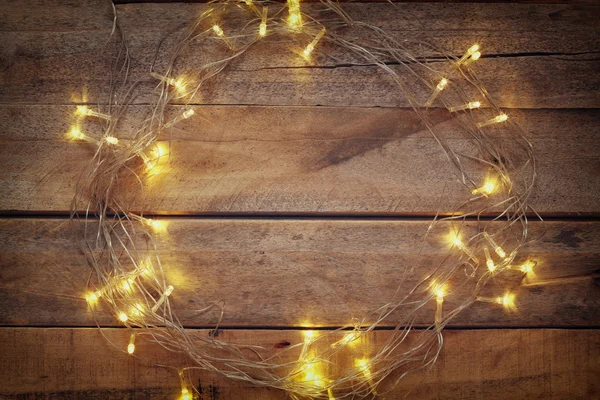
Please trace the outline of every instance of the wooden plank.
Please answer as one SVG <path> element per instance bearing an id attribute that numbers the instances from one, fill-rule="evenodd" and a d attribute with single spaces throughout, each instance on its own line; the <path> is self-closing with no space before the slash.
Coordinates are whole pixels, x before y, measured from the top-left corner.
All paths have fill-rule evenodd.
<path id="1" fill-rule="evenodd" d="M 217 301 L 225 301 L 224 326 L 296 326 L 308 323 L 318 326 L 343 326 L 390 301 L 397 289 L 406 292 L 414 287 L 419 280 L 431 273 L 448 251 L 444 245 L 449 227 L 436 228 L 423 240 L 429 223 L 425 221 L 266 219 L 167 219 L 167 232 L 158 235 L 157 244 L 167 280 L 177 288 L 171 298 L 178 316 L 184 325 L 194 327 L 210 327 L 217 323 L 219 310 L 205 314 L 196 312 Z M 95 319 L 104 326 L 119 325 L 102 305 L 92 313 L 83 297 L 91 270 L 86 265 L 68 221 L 60 219 L 0 219 L 0 236 L 3 247 L 0 253 L 0 268 L 3 283 L 0 288 L 0 325 L 37 326 L 95 326 Z M 521 263 L 529 256 L 540 262 L 535 272 L 546 279 L 576 276 L 580 279 L 559 279 L 558 284 L 518 288 L 523 275 L 517 271 L 502 274 L 489 283 L 484 296 L 499 296 L 511 287 L 518 295 L 518 313 L 505 312 L 496 305 L 476 303 L 452 320 L 452 326 L 523 327 L 597 326 L 600 319 L 600 300 L 596 280 L 588 276 L 599 268 L 600 246 L 600 224 L 592 222 L 547 222 L 529 224 L 529 238 L 535 241 L 525 245 L 515 263 Z M 444 301 L 449 311 L 471 297 L 471 285 L 461 286 L 462 274 L 452 281 L 456 291 Z M 421 326 L 431 325 L 435 307 L 434 303 L 417 314 L 416 324 Z M 395 326 L 401 315 L 395 312 L 382 326 Z M 405 276 L 407 266 L 414 267 L 414 272 Z"/>
<path id="2" fill-rule="evenodd" d="M 352 16 L 388 30 L 425 58 L 433 55 L 413 40 L 430 42 L 458 56 L 477 39 L 484 48 L 484 56 L 475 68 L 482 81 L 502 107 L 519 108 L 598 107 L 598 61 L 595 55 L 600 47 L 597 31 L 596 6 L 489 4 L 458 4 L 448 7 L 437 4 L 349 4 L 345 6 Z M 89 30 L 64 31 L 58 24 L 54 31 L 22 31 L 16 27 L 23 17 L 14 17 L 6 26 L 17 31 L 5 32 L 1 52 L 6 66 L 0 73 L 0 103 L 30 103 L 107 102 L 111 59 L 118 50 L 115 43 L 105 45 L 112 26 L 112 15 L 103 7 L 73 8 L 73 19 L 93 20 Z M 251 54 L 232 65 L 229 71 L 204 87 L 200 96 L 192 103 L 225 104 L 395 106 L 408 106 L 388 76 L 376 67 L 347 65 L 343 62 L 319 56 L 310 67 L 290 49 L 290 41 L 267 38 L 265 43 L 258 44 Z M 159 44 L 168 48 L 179 30 L 209 6 L 202 4 L 124 4 L 117 7 L 123 28 L 130 42 L 130 51 L 134 58 L 130 78 L 142 81 L 135 103 L 152 101 L 152 89 L 156 83 L 147 73 Z M 188 48 L 179 67 L 181 71 L 195 70 L 202 54 L 195 48 Z M 428 97 L 423 88 L 414 85 L 410 87 L 419 99 Z M 102 30 L 97 28 L 99 15 L 105 20 Z M 348 57 L 334 52 L 334 56 L 351 61 Z M 307 4 L 307 10 L 320 6 Z M 163 68 L 159 59 L 157 70 Z M 434 59 L 432 67 L 440 66 Z"/>
<path id="3" fill-rule="evenodd" d="M 596 398 L 600 392 L 597 377 L 600 373 L 600 330 L 567 330 L 520 329 L 516 330 L 444 330 L 444 347 L 437 362 L 430 371 L 425 370 L 407 376 L 398 387 L 384 398 L 400 399 L 408 393 L 410 397 L 422 399 L 495 399 L 518 398 L 573 399 Z M 0 360 L 0 396 L 5 399 L 64 397 L 72 399 L 119 399 L 132 397 L 150 399 L 176 398 L 180 391 L 176 371 L 150 366 L 156 363 L 166 363 L 170 365 L 185 365 L 185 360 L 181 355 L 165 353 L 164 349 L 139 339 L 136 342 L 136 352 L 140 358 L 133 358 L 124 353 L 129 332 L 121 329 L 62 329 L 2 328 L 0 332 L 0 346 L 3 356 Z M 213 400 L 242 399 L 282 399 L 285 395 L 280 391 L 255 388 L 205 373 L 195 375 L 192 384 L 203 393 L 200 398 Z M 224 330 L 219 332 L 218 338 L 226 341 L 264 346 L 267 352 L 275 351 L 282 355 L 283 360 L 293 359 L 296 355 L 281 349 L 281 343 L 299 343 L 302 339 L 300 331 L 272 331 Z M 390 331 L 375 331 L 361 339 L 358 350 L 365 353 L 384 344 L 390 335 Z M 208 336 L 209 331 L 197 331 L 198 335 Z M 116 344 L 117 348 L 111 346 L 104 337 Z M 343 355 L 350 360 L 351 355 Z"/>
<path id="4" fill-rule="evenodd" d="M 402 109 L 303 107 L 195 107 L 199 115 L 178 125 L 172 135 L 172 169 L 145 182 L 145 204 L 135 203 L 130 207 L 154 212 L 179 213 L 238 213 L 242 212 L 291 213 L 432 213 L 452 210 L 470 197 L 469 191 L 458 182 L 441 148 L 429 132 L 425 130 L 412 110 Z M 0 134 L 0 210 L 65 212 L 69 210 L 79 176 L 93 155 L 93 145 L 69 142 L 63 137 L 73 119 L 74 106 L 2 106 L 0 110 L 0 123 L 6 127 Z M 600 112 L 589 110 L 512 110 L 509 116 L 526 130 L 537 160 L 537 183 L 529 203 L 538 213 L 600 213 L 600 159 L 596 147 Z M 440 137 L 454 149 L 475 155 L 479 152 L 447 113 L 437 110 L 430 114 Z M 122 122 L 123 132 L 131 132 L 131 127 L 143 118 L 146 107 L 131 107 L 129 118 Z M 513 149 L 512 134 L 495 128 L 494 133 L 505 149 Z M 89 119 L 82 127 L 89 135 L 101 137 L 101 125 Z M 485 202 L 478 202 L 474 207 L 483 208 Z M 142 194 L 138 187 L 131 189 Z"/>

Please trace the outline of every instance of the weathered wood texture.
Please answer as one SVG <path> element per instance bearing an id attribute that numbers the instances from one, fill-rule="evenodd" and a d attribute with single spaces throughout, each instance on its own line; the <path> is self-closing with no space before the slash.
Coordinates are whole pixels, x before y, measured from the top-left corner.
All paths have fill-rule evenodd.
<path id="1" fill-rule="evenodd" d="M 578 5 L 458 4 L 446 7 L 433 4 L 347 4 L 345 8 L 351 16 L 394 33 L 419 55 L 428 57 L 427 50 L 410 42 L 415 40 L 428 41 L 458 56 L 477 39 L 484 47 L 484 56 L 475 67 L 483 83 L 503 107 L 520 108 L 598 107 L 599 78 L 597 53 L 599 48 L 597 5 Z M 109 70 L 117 46 L 106 42 L 112 27 L 112 9 L 107 5 L 85 4 L 70 8 L 65 6 L 33 8 L 26 13 L 8 3 L 4 5 L 8 17 L 3 24 L 3 42 L 0 48 L 4 67 L 0 73 L 0 103 L 32 103 L 107 102 Z M 327 105 L 354 106 L 405 106 L 409 105 L 387 75 L 374 66 L 348 66 L 342 62 L 318 56 L 309 67 L 291 48 L 287 40 L 266 38 L 247 56 L 232 64 L 228 72 L 203 88 L 201 96 L 193 101 L 206 104 Z M 151 89 L 156 83 L 147 75 L 158 46 L 170 34 L 163 46 L 168 47 L 177 36 L 177 32 L 209 6 L 202 4 L 124 4 L 116 7 L 134 59 L 131 68 L 131 78 L 142 82 L 142 89 Z M 184 54 L 180 68 L 185 71 L 197 65 L 203 53 L 191 46 Z M 144 94 L 136 98 L 135 102 L 149 102 L 151 90 L 144 90 Z M 55 22 L 48 21 L 45 17 L 50 10 L 58 15 Z M 416 96 L 423 97 L 422 88 L 413 87 Z M 307 12 L 320 6 L 306 5 Z M 432 66 L 441 66 L 434 60 Z"/>
<path id="2" fill-rule="evenodd" d="M 390 301 L 399 287 L 410 291 L 447 253 L 447 229 L 435 230 L 422 242 L 429 223 L 424 221 L 265 220 L 173 219 L 168 221 L 167 233 L 159 235 L 157 244 L 167 280 L 177 288 L 171 298 L 179 319 L 187 326 L 210 327 L 216 323 L 219 313 L 198 314 L 198 310 L 216 301 L 225 301 L 224 326 L 304 326 L 307 322 L 316 326 L 343 326 Z M 68 222 L 62 220 L 0 219 L 0 237 L 5 246 L 1 253 L 0 325 L 22 325 L 95 326 L 94 315 L 103 326 L 118 325 L 115 317 L 99 309 L 93 314 L 83 298 L 90 271 L 80 254 Z M 543 279 L 577 276 L 575 280 L 564 279 L 558 284 L 518 288 L 523 274 L 517 271 L 504 273 L 489 284 L 484 295 L 502 295 L 507 288 L 516 289 L 518 312 L 508 313 L 495 305 L 476 303 L 452 320 L 452 326 L 597 326 L 600 320 L 600 304 L 597 281 L 588 275 L 599 269 L 600 243 L 600 226 L 596 223 L 530 223 L 530 239 L 544 237 L 522 248 L 517 264 L 530 256 L 540 262 L 536 272 Z M 445 300 L 447 311 L 457 306 L 470 296 L 471 286 L 459 287 L 461 278 L 456 276 L 454 293 Z M 431 325 L 435 304 L 420 311 L 416 322 L 420 326 Z M 381 325 L 394 326 L 400 315 L 395 314 Z M 415 272 L 405 277 L 408 268 L 415 268 Z"/>
<path id="3" fill-rule="evenodd" d="M 428 399 L 505 399 L 509 398 L 580 399 L 598 398 L 600 389 L 597 377 L 600 373 L 600 330 L 506 330 L 444 331 L 444 348 L 439 359 L 430 372 L 422 371 L 408 376 L 397 389 L 384 398 L 401 400 L 408 392 L 409 398 Z M 0 340 L 5 350 L 0 362 L 0 396 L 5 399 L 38 398 L 114 399 L 133 398 L 156 399 L 176 398 L 179 392 L 179 380 L 175 371 L 148 366 L 154 363 L 164 363 L 167 356 L 162 348 L 140 340 L 136 341 L 136 352 L 144 362 L 129 356 L 118 349 L 126 347 L 129 332 L 122 329 L 93 329 L 7 329 L 0 329 Z M 207 400 L 246 399 L 282 399 L 286 396 L 279 391 L 255 388 L 207 374 L 202 374 L 193 381 L 195 388 L 202 391 L 201 398 Z M 260 345 L 280 353 L 282 343 L 299 343 L 303 339 L 299 331 L 225 331 L 220 331 L 217 338 L 233 342 Z M 385 343 L 391 332 L 387 331 L 376 331 L 361 339 L 360 348 L 366 354 Z M 180 356 L 169 354 L 168 364 L 186 365 Z M 111 347 L 102 334 L 118 347 Z M 198 335 L 207 335 L 209 331 L 199 331 Z"/>
<path id="4" fill-rule="evenodd" d="M 178 125 L 172 136 L 172 165 L 169 171 L 150 180 L 145 186 L 145 204 L 135 203 L 130 207 L 160 213 L 319 212 L 370 213 L 430 213 L 453 210 L 470 196 L 468 189 L 458 182 L 443 151 L 432 135 L 425 130 L 412 110 L 405 109 L 302 107 L 195 107 L 199 115 Z M 81 170 L 88 164 L 94 150 L 89 144 L 68 142 L 64 136 L 73 117 L 73 106 L 1 106 L 0 123 L 6 127 L 0 134 L 0 209 L 22 211 L 68 211 Z M 578 110 L 515 110 L 510 116 L 526 130 L 537 160 L 538 178 L 530 204 L 538 213 L 600 213 L 600 154 L 597 150 L 599 112 Z M 478 155 L 479 151 L 445 111 L 438 110 L 431 115 L 437 123 L 438 135 L 457 151 Z M 124 131 L 144 115 L 144 107 L 133 107 L 129 121 L 123 121 Z M 497 128 L 493 133 L 507 146 L 511 146 L 512 134 Z M 100 135 L 93 123 L 87 122 L 84 127 L 91 135 Z M 482 208 L 486 201 L 481 200 L 475 205 Z"/>

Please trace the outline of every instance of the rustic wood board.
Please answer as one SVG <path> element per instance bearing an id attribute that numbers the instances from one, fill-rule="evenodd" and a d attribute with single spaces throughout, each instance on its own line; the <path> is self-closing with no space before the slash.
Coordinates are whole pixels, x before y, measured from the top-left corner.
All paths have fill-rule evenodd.
<path id="1" fill-rule="evenodd" d="M 195 108 L 198 115 L 180 124 L 172 133 L 172 164 L 170 170 L 151 179 L 145 186 L 145 203 L 135 202 L 130 207 L 160 213 L 311 213 L 342 213 L 433 214 L 437 211 L 451 211 L 470 196 L 468 189 L 459 182 L 440 146 L 429 132 L 425 131 L 412 109 L 212 106 Z M 79 176 L 93 155 L 94 145 L 68 142 L 64 136 L 73 120 L 74 106 L 13 106 L 0 106 L 0 123 L 7 127 L 0 134 L 0 209 L 6 211 L 41 211 L 64 212 L 69 210 Z M 533 145 L 538 178 L 530 204 L 539 213 L 600 213 L 600 156 L 596 149 L 600 113 L 596 110 L 513 110 L 510 117 L 522 126 Z M 476 155 L 480 153 L 446 112 L 439 110 L 431 113 L 440 137 L 456 150 Z M 142 119 L 147 108 L 131 107 L 130 117 L 122 123 L 123 131 Z M 514 146 L 512 133 L 496 128 L 493 133 L 505 147 Z M 99 138 L 101 125 L 87 120 L 81 129 Z M 487 201 L 478 201 L 476 207 L 487 205 Z M 136 186 L 133 191 L 141 194 L 142 190 Z"/>
<path id="2" fill-rule="evenodd" d="M 428 4 L 347 4 L 348 13 L 375 25 L 397 32 L 398 38 L 428 40 L 458 56 L 477 39 L 487 50 L 477 66 L 477 74 L 502 107 L 527 108 L 598 107 L 598 61 L 595 55 L 600 47 L 597 31 L 596 6 L 458 4 L 448 7 Z M 119 50 L 114 43 L 106 45 L 112 25 L 112 10 L 107 6 L 73 7 L 71 19 L 87 23 L 69 22 L 73 27 L 67 30 L 60 23 L 65 19 L 63 7 L 58 7 L 60 17 L 56 26 L 45 23 L 33 27 L 20 13 L 9 10 L 1 52 L 5 67 L 0 73 L 0 103 L 33 103 L 106 102 L 111 56 Z M 201 96 L 193 101 L 208 104 L 318 105 L 363 106 L 409 106 L 386 74 L 371 66 L 349 66 L 319 58 L 309 67 L 292 50 L 287 53 L 280 47 L 291 48 L 289 43 L 268 39 L 254 50 L 254 54 L 231 66 L 230 71 L 203 88 Z M 209 6 L 204 4 L 126 4 L 116 6 L 133 55 L 131 79 L 143 81 L 136 102 L 152 101 L 151 88 L 156 84 L 147 74 L 158 46 L 167 34 L 172 34 Z M 180 68 L 185 70 L 197 65 L 199 52 L 192 48 Z M 418 97 L 428 96 L 421 87 L 411 87 Z M 279 46 L 283 57 L 271 57 Z M 37 21 L 42 17 L 34 14 L 28 20 Z M 319 5 L 306 5 L 308 10 Z M 456 31 L 454 26 L 466 26 Z"/>
<path id="3" fill-rule="evenodd" d="M 417 221 L 274 219 L 167 219 L 167 232 L 159 235 L 157 245 L 167 280 L 177 288 L 172 297 L 178 317 L 185 326 L 208 327 L 216 325 L 219 311 L 202 314 L 196 312 L 215 301 L 225 301 L 224 326 L 329 326 L 343 326 L 390 301 L 399 286 L 406 291 L 411 290 L 446 254 L 446 230 L 434 231 L 423 241 L 429 222 Z M 83 297 L 91 269 L 86 266 L 69 223 L 61 219 L 0 219 L 0 237 L 4 247 L 0 253 L 0 268 L 3 283 L 0 289 L 0 324 L 24 326 L 95 326 L 94 317 L 101 325 L 112 326 L 119 323 L 102 306 L 93 312 L 87 306 Z M 530 256 L 539 262 L 538 274 L 545 279 L 579 276 L 576 280 L 563 279 L 552 285 L 518 287 L 524 275 L 516 270 L 495 278 L 484 295 L 497 296 L 512 287 L 518 295 L 518 313 L 504 312 L 499 306 L 477 303 L 451 321 L 452 326 L 474 327 L 509 326 L 597 326 L 600 319 L 600 299 L 595 278 L 589 276 L 599 268 L 600 244 L 600 225 L 592 222 L 546 222 L 529 224 L 530 238 L 538 240 L 525 246 L 516 264 Z M 456 277 L 454 294 L 446 299 L 447 311 L 469 298 L 470 287 L 460 288 L 460 277 Z M 416 323 L 421 326 L 431 325 L 435 305 L 432 301 L 431 308 L 419 311 Z M 381 325 L 394 326 L 401 316 L 397 313 Z M 408 266 L 416 269 L 401 283 Z"/>
<path id="4" fill-rule="evenodd" d="M 429 399 L 499 399 L 514 398 L 589 399 L 597 397 L 600 393 L 597 377 L 600 373 L 600 330 L 547 330 L 537 329 L 493 330 L 444 331 L 444 346 L 438 361 L 430 371 L 421 371 L 409 376 L 386 398 L 401 399 L 408 392 L 410 398 Z M 157 399 L 176 398 L 179 392 L 179 381 L 176 372 L 148 366 L 154 363 L 165 362 L 166 353 L 159 347 L 138 339 L 135 351 L 142 360 L 127 356 L 119 347 L 126 348 L 129 332 L 121 329 L 90 329 L 6 328 L 0 330 L 0 346 L 3 355 L 0 359 L 0 396 L 5 399 L 38 398 L 116 399 L 131 398 Z M 207 374 L 202 374 L 193 380 L 194 387 L 202 391 L 201 398 L 207 400 L 243 399 L 284 399 L 286 394 L 275 390 L 254 388 Z M 280 352 L 283 343 L 297 344 L 302 341 L 301 331 L 219 330 L 218 339 L 258 345 Z M 366 353 L 384 343 L 390 335 L 390 331 L 376 331 L 361 339 L 360 349 Z M 185 365 L 185 360 L 180 356 L 170 354 L 168 364 Z M 198 335 L 208 335 L 210 331 L 198 331 Z M 112 348 L 105 337 L 117 346 Z"/>

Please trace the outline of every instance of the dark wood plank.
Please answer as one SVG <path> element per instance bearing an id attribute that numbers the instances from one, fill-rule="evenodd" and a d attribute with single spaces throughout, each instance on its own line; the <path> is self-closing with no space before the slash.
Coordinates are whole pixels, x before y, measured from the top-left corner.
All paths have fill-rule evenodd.
<path id="1" fill-rule="evenodd" d="M 172 136 L 172 168 L 145 184 L 146 203 L 130 204 L 134 208 L 170 213 L 225 213 L 256 212 L 384 213 L 395 214 L 451 211 L 471 194 L 457 181 L 441 148 L 429 132 L 425 130 L 412 110 L 403 109 L 302 107 L 196 107 L 198 115 L 178 125 Z M 2 106 L 0 110 L 0 123 L 6 127 L 0 133 L 0 209 L 6 211 L 42 211 L 65 212 L 69 209 L 79 175 L 94 153 L 93 145 L 66 141 L 64 136 L 73 121 L 74 106 Z M 509 116 L 526 130 L 537 160 L 537 183 L 529 203 L 538 213 L 600 213 L 600 159 L 596 147 L 600 112 L 588 110 L 512 110 Z M 478 155 L 477 151 L 448 114 L 439 110 L 431 113 L 440 137 L 456 150 Z M 143 118 L 145 107 L 131 107 L 128 118 L 122 122 L 125 139 L 135 122 Z M 494 134 L 507 150 L 514 147 L 511 133 L 495 128 Z M 92 136 L 101 137 L 101 125 L 89 119 L 81 127 Z M 475 206 L 482 209 L 486 202 L 479 202 Z"/>
<path id="2" fill-rule="evenodd" d="M 185 326 L 210 327 L 217 322 L 219 311 L 199 315 L 196 311 L 216 301 L 225 301 L 224 326 L 298 326 L 307 322 L 319 326 L 342 326 L 390 301 L 397 289 L 408 292 L 447 255 L 447 230 L 440 227 L 423 240 L 428 221 L 334 220 L 267 220 L 167 219 L 167 231 L 158 235 L 157 244 L 167 280 L 176 287 L 172 297 L 177 315 Z M 105 327 L 119 324 L 101 305 L 93 314 L 83 298 L 90 273 L 68 221 L 57 219 L 0 219 L 0 236 L 3 247 L 0 253 L 0 324 L 26 326 L 95 326 L 94 317 Z M 540 262 L 535 272 L 545 278 L 563 278 L 575 275 L 578 279 L 559 279 L 557 284 L 518 288 L 523 275 L 518 271 L 503 273 L 490 282 L 484 295 L 497 296 L 512 287 L 517 295 L 518 313 L 506 312 L 496 305 L 476 303 L 452 320 L 451 326 L 519 327 L 530 326 L 597 326 L 600 319 L 600 299 L 596 280 L 588 275 L 599 269 L 600 245 L 600 224 L 589 222 L 546 222 L 529 224 L 530 239 L 537 239 L 524 247 L 515 263 L 522 263 L 528 256 Z M 445 302 L 448 312 L 472 296 L 471 285 L 461 286 L 462 273 L 454 281 L 455 292 Z M 420 310 L 416 322 L 420 327 L 432 323 L 435 304 L 429 309 Z M 401 316 L 395 313 L 383 326 L 394 326 Z M 407 265 L 416 269 L 402 281 Z"/>
<path id="3" fill-rule="evenodd" d="M 600 330 L 567 330 L 520 329 L 516 330 L 444 330 L 444 346 L 438 361 L 430 371 L 422 371 L 407 376 L 397 388 L 385 398 L 402 399 L 408 393 L 410 397 L 422 399 L 496 399 L 517 398 L 588 399 L 597 397 L 600 393 L 597 377 L 600 372 Z M 175 371 L 150 366 L 155 363 L 167 363 L 171 365 L 185 365 L 186 361 L 181 355 L 165 353 L 164 349 L 138 339 L 136 345 L 136 352 L 140 358 L 131 357 L 118 348 L 126 348 L 129 332 L 119 329 L 79 329 L 53 329 L 1 328 L 0 333 L 0 346 L 3 356 L 0 360 L 0 395 L 5 399 L 37 398 L 106 399 L 138 398 L 153 399 L 176 398 L 180 392 L 179 380 Z M 202 391 L 202 399 L 218 400 L 235 399 L 282 399 L 286 395 L 279 391 L 257 388 L 227 380 L 207 373 L 196 375 L 193 381 L 194 388 Z M 281 343 L 298 343 L 302 341 L 301 331 L 271 331 L 225 330 L 219 332 L 218 339 L 246 344 L 263 345 L 266 351 L 280 352 L 283 361 L 293 359 L 298 355 L 278 348 Z M 376 331 L 364 337 L 356 350 L 366 354 L 385 343 L 391 333 L 386 331 Z M 106 341 L 105 336 L 118 347 L 114 348 Z M 209 331 L 198 331 L 197 335 L 207 335 Z M 351 360 L 351 354 L 343 357 Z"/>
<path id="4" fill-rule="evenodd" d="M 574 5 L 458 4 L 448 7 L 438 4 L 346 4 L 346 8 L 352 16 L 390 31 L 425 58 L 433 54 L 413 41 L 431 42 L 458 56 L 476 40 L 484 47 L 484 56 L 475 68 L 482 81 L 502 107 L 552 108 L 563 107 L 598 107 L 597 53 L 600 46 L 597 32 L 596 6 Z M 90 29 L 67 31 L 59 24 L 43 31 L 18 28 L 23 16 L 11 12 L 0 50 L 5 66 L 0 73 L 0 103 L 31 103 L 106 102 L 110 62 L 117 51 L 115 43 L 106 44 L 112 25 L 112 14 L 104 6 L 73 8 L 73 19 L 90 20 Z M 226 104 L 408 106 L 407 101 L 397 91 L 388 76 L 376 67 L 348 65 L 319 56 L 310 67 L 290 49 L 290 43 L 284 39 L 268 40 L 232 66 L 229 71 L 207 86 L 193 103 Z M 160 42 L 168 48 L 179 30 L 209 6 L 201 4 L 124 4 L 117 7 L 134 59 L 130 77 L 143 81 L 136 102 L 147 102 L 152 99 L 151 90 L 155 83 L 147 74 Z M 193 70 L 198 64 L 201 51 L 191 47 L 185 54 L 181 70 Z M 425 95 L 422 88 L 410 86 L 419 98 Z M 97 27 L 100 16 L 104 22 L 101 29 Z M 320 5 L 306 5 L 307 11 Z M 161 69 L 160 59 L 155 68 Z M 34 15 L 32 21 L 42 18 Z"/>

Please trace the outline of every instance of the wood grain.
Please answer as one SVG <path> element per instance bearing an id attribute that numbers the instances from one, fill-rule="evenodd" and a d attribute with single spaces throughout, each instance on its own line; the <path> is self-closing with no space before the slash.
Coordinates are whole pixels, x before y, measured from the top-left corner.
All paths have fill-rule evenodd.
<path id="1" fill-rule="evenodd" d="M 391 300 L 396 290 L 409 291 L 445 257 L 448 227 L 435 228 L 423 241 L 429 223 L 425 221 L 267 219 L 167 219 L 167 232 L 159 235 L 157 245 L 167 280 L 177 288 L 171 297 L 178 316 L 184 325 L 194 327 L 210 327 L 217 323 L 219 310 L 201 315 L 197 311 L 216 301 L 225 301 L 224 326 L 295 326 L 309 324 L 315 326 L 342 326 Z M 4 246 L 0 253 L 0 324 L 23 326 L 95 326 L 94 316 L 101 325 L 112 326 L 119 324 L 101 305 L 93 314 L 83 298 L 90 270 L 79 250 L 68 222 L 60 219 L 0 219 L 0 238 Z M 518 288 L 523 274 L 516 271 L 497 276 L 481 295 L 497 296 L 512 288 L 518 294 L 518 313 L 505 312 L 496 305 L 476 303 L 452 320 L 452 326 L 525 327 L 597 326 L 600 319 L 600 298 L 596 280 L 588 275 L 599 269 L 600 243 L 600 225 L 592 222 L 546 222 L 545 225 L 531 223 L 529 229 L 531 242 L 522 249 L 517 264 L 530 257 L 540 262 L 535 272 L 545 279 L 575 276 L 579 279 L 558 279 L 557 284 Z M 445 302 L 448 311 L 472 296 L 471 285 L 461 286 L 461 273 L 453 280 L 454 292 Z M 421 326 L 431 324 L 435 304 L 418 312 L 416 323 Z M 381 326 L 394 326 L 401 315 L 396 313 Z"/>
<path id="2" fill-rule="evenodd" d="M 451 211 L 470 196 L 469 191 L 459 183 L 438 143 L 423 127 L 411 109 L 303 107 L 218 107 L 195 107 L 198 115 L 178 125 L 172 135 L 172 164 L 169 170 L 145 183 L 145 203 L 130 203 L 133 209 L 143 208 L 149 212 L 182 213 L 311 213 L 378 213 L 397 214 Z M 68 212 L 80 173 L 93 155 L 93 146 L 67 141 L 64 136 L 73 120 L 73 106 L 1 106 L 0 123 L 6 127 L 0 134 L 0 210 Z M 537 159 L 537 182 L 529 204 L 539 213 L 600 213 L 600 159 L 596 147 L 600 114 L 597 110 L 513 110 L 510 117 L 525 129 Z M 447 113 L 438 110 L 431 113 L 440 137 L 453 148 L 472 155 L 480 154 Z M 131 107 L 129 118 L 122 122 L 123 132 L 130 132 L 135 123 L 143 118 L 146 108 Z M 513 135 L 496 128 L 493 133 L 505 149 L 514 147 Z M 100 125 L 90 120 L 81 127 L 91 136 L 101 137 Z M 131 192 L 141 193 L 140 188 L 131 186 Z M 481 166 L 473 164 L 473 171 L 481 170 Z M 130 188 L 123 181 L 121 187 Z M 483 207 L 484 201 L 474 206 Z"/>
<path id="3" fill-rule="evenodd" d="M 503 399 L 510 398 L 585 399 L 596 398 L 600 393 L 597 377 L 600 372 L 600 330 L 495 330 L 444 330 L 444 346 L 438 361 L 430 371 L 423 371 L 410 375 L 386 398 L 401 399 L 408 393 L 409 397 L 423 399 Z M 142 398 L 147 399 L 176 398 L 179 392 L 179 380 L 175 371 L 148 366 L 154 363 L 167 362 L 171 365 L 185 365 L 185 360 L 179 355 L 166 355 L 162 348 L 140 340 L 136 341 L 136 352 L 142 360 L 127 356 L 119 347 L 126 348 L 129 332 L 120 329 L 85 329 L 60 329 L 0 328 L 0 346 L 3 356 L 0 360 L 0 396 L 5 399 L 39 398 L 104 399 Z M 207 400 L 246 399 L 284 399 L 286 394 L 274 390 L 255 388 L 204 373 L 194 378 L 192 385 L 201 392 L 200 398 Z M 299 331 L 271 331 L 223 330 L 218 333 L 218 339 L 261 346 L 283 354 L 287 360 L 280 343 L 298 343 L 303 339 Z M 390 331 L 375 331 L 362 339 L 357 350 L 366 354 L 384 343 L 390 335 Z M 118 346 L 111 347 L 102 335 Z M 198 331 L 198 335 L 208 335 L 210 331 Z"/>
<path id="4" fill-rule="evenodd" d="M 598 20 L 592 16 L 598 11 L 596 5 L 527 5 L 457 4 L 450 7 L 440 7 L 434 4 L 346 4 L 349 15 L 390 31 L 425 58 L 432 54 L 414 41 L 430 42 L 458 56 L 475 41 L 481 42 L 485 53 L 475 69 L 483 82 L 502 107 L 523 108 L 598 107 L 597 53 L 600 45 L 597 34 Z M 73 7 L 72 16 L 71 29 L 64 29 L 64 5 L 58 8 L 60 17 L 55 27 L 46 22 L 36 27 L 18 12 L 10 11 L 0 52 L 4 66 L 0 72 L 0 103 L 64 104 L 71 102 L 107 102 L 111 59 L 117 52 L 116 38 L 106 45 L 112 26 L 112 12 L 105 4 L 86 7 Z M 346 65 L 352 58 L 333 52 L 338 61 L 318 56 L 310 66 L 294 53 L 286 39 L 267 38 L 250 55 L 231 65 L 229 71 L 204 87 L 200 96 L 191 103 L 214 104 L 408 106 L 406 99 L 398 94 L 390 78 L 376 67 Z M 116 7 L 132 53 L 131 79 L 140 81 L 140 95 L 133 100 L 139 103 L 151 101 L 155 82 L 147 74 L 160 43 L 168 48 L 181 28 L 209 6 L 202 4 L 124 4 Z M 192 46 L 184 54 L 180 71 L 193 70 L 203 53 Z M 413 85 L 409 87 L 419 99 L 428 97 L 422 87 Z M 36 14 L 28 19 L 34 22 L 42 18 Z M 440 62 L 432 60 L 431 67 L 440 67 Z M 319 6 L 306 4 L 307 11 Z M 160 61 L 154 66 L 158 70 L 163 67 Z M 40 12 L 51 12 L 46 5 Z M 274 52 L 282 56 L 271 57 Z"/>

